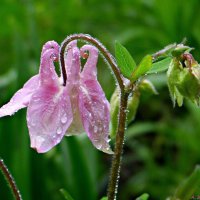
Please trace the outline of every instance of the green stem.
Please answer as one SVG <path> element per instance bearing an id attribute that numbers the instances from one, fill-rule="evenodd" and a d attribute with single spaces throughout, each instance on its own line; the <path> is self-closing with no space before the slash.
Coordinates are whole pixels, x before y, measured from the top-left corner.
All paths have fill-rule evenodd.
<path id="1" fill-rule="evenodd" d="M 4 162 L 3 159 L 0 159 L 0 170 L 2 173 L 10 188 L 12 192 L 13 196 L 15 199 L 16 200 L 22 200 L 22 198 L 19 190 L 18 189 L 13 177 L 12 176 Z"/>
<path id="2" fill-rule="evenodd" d="M 118 184 L 120 176 L 120 171 L 122 156 L 124 140 L 126 123 L 126 113 L 128 98 L 129 94 L 124 92 L 121 92 L 120 101 L 119 119 L 118 122 L 118 128 L 116 136 L 116 141 L 114 154 L 112 162 L 110 177 L 108 187 L 108 200 L 115 200 L 116 198 L 117 193 L 118 189 Z"/>

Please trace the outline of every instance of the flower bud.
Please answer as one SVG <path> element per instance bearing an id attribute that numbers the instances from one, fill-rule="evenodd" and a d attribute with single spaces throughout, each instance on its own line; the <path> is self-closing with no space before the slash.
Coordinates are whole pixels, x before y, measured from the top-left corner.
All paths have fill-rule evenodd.
<path id="1" fill-rule="evenodd" d="M 155 95 L 158 95 L 158 92 L 155 87 L 152 83 L 152 82 L 146 79 L 145 79 L 140 83 L 139 88 L 139 89 L 141 92 L 145 91 L 143 92 L 148 92 Z"/>
<path id="2" fill-rule="evenodd" d="M 198 105 L 199 101 L 200 89 L 200 67 L 191 54 L 187 53 L 184 54 L 183 54 L 178 58 L 174 58 L 171 63 L 167 73 L 169 90 L 174 104 L 176 100 L 178 104 L 181 107 L 183 102 L 183 97 L 184 97 L 190 100 Z"/>
<path id="3" fill-rule="evenodd" d="M 113 137 L 115 136 L 117 130 L 118 122 L 118 117 L 120 102 L 120 93 L 118 87 L 114 92 L 111 98 L 110 104 L 111 106 L 111 121 L 110 136 Z M 132 121 L 134 120 L 137 110 L 139 103 L 140 97 L 140 93 L 138 89 L 137 88 L 129 98 L 128 100 L 127 111 L 127 125 Z"/>
<path id="4" fill-rule="evenodd" d="M 129 96 L 127 108 L 127 125 L 131 123 L 135 118 L 139 104 L 140 100 L 141 92 L 146 91 L 144 92 L 149 92 L 153 94 L 158 94 L 155 88 L 152 83 L 148 80 L 145 79 L 139 83 L 134 90 L 130 96 Z M 115 136 L 117 130 L 118 122 L 118 116 L 120 104 L 120 93 L 119 88 L 116 88 L 111 98 L 110 104 L 111 106 L 111 111 L 110 109 L 111 115 L 111 121 L 110 134 L 112 138 Z"/>
<path id="5" fill-rule="evenodd" d="M 200 92 L 200 69 L 199 65 L 197 66 L 190 68 L 192 69 L 186 68 L 184 68 L 180 74 L 180 82 L 177 86 L 178 89 L 183 96 L 189 99 L 193 102 L 197 104 L 198 104 Z"/>
<path id="6" fill-rule="evenodd" d="M 177 88 L 177 86 L 179 83 L 179 76 L 182 70 L 182 66 L 180 62 L 175 58 L 174 58 L 170 64 L 169 68 L 168 69 L 167 74 L 168 86 L 171 97 L 174 107 L 177 100 L 178 106 L 182 106 L 183 100 L 183 96 L 182 96 Z"/>

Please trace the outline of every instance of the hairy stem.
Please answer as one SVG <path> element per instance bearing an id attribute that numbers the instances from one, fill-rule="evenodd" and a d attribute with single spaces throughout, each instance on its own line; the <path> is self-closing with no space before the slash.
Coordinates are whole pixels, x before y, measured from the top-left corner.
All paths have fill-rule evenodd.
<path id="1" fill-rule="evenodd" d="M 7 167 L 2 159 L 0 159 L 0 170 L 2 173 L 10 188 L 12 192 L 13 196 L 16 200 L 22 200 L 21 194 L 20 193 L 17 187 L 13 177 L 12 176 Z"/>
<path id="2" fill-rule="evenodd" d="M 116 198 L 118 187 L 118 183 L 120 176 L 120 171 L 122 156 L 124 140 L 125 131 L 126 123 L 126 111 L 127 107 L 128 97 L 129 94 L 124 92 L 121 92 L 120 103 L 119 117 L 118 124 L 118 128 L 116 136 L 116 141 L 114 155 L 112 162 L 111 172 L 110 177 L 108 188 L 108 200 L 115 200 Z"/>
<path id="3" fill-rule="evenodd" d="M 65 86 L 66 84 L 67 76 L 66 71 L 64 59 L 64 55 L 66 47 L 71 41 L 76 40 L 80 40 L 88 42 L 95 46 L 96 46 L 103 56 L 108 63 L 110 65 L 113 72 L 121 89 L 124 89 L 124 86 L 122 77 L 118 67 L 113 57 L 105 47 L 105 46 L 96 39 L 86 34 L 74 34 L 69 36 L 62 42 L 60 50 L 60 63 L 62 71 L 64 83 Z"/>

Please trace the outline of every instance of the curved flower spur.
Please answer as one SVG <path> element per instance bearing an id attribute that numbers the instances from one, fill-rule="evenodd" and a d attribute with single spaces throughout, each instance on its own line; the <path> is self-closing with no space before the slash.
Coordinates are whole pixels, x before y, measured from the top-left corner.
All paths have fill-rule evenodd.
<path id="1" fill-rule="evenodd" d="M 27 112 L 27 121 L 31 143 L 31 147 L 36 149 L 40 153 L 46 152 L 60 142 L 64 135 L 71 135 L 83 132 L 83 126 L 91 141 L 95 147 L 107 153 L 112 153 L 109 146 L 108 134 L 110 118 L 109 109 L 109 104 L 105 97 L 102 89 L 97 80 L 96 65 L 98 57 L 98 52 L 96 48 L 90 45 L 86 45 L 81 48 L 81 54 L 76 45 L 76 41 L 71 42 L 67 47 L 68 51 L 65 57 L 65 65 L 68 77 L 66 86 L 63 86 L 63 83 L 56 73 L 53 62 L 58 60 L 59 50 L 59 46 L 54 40 L 46 43 L 43 47 L 41 55 L 40 70 L 38 75 L 34 76 L 18 91 L 15 94 L 7 104 L 0 108 L 0 117 L 13 114 L 21 108 L 28 107 Z M 85 50 L 89 51 L 89 56 L 81 73 L 80 56 Z"/>

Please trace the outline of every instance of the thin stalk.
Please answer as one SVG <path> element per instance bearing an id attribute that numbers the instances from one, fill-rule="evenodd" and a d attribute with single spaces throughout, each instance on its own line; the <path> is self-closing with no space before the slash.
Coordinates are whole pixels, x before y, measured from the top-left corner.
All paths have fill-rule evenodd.
<path id="1" fill-rule="evenodd" d="M 86 34 L 74 34 L 69 36 L 62 42 L 60 50 L 60 63 L 63 76 L 63 81 L 64 81 L 63 85 L 66 85 L 67 76 L 66 71 L 64 59 L 64 55 L 66 47 L 71 41 L 76 40 L 82 40 L 90 43 L 95 46 L 96 46 L 103 56 L 108 63 L 110 65 L 113 72 L 121 89 L 124 89 L 124 86 L 122 77 L 119 69 L 116 63 L 114 58 L 111 54 L 105 47 L 105 46 L 96 39 Z"/>
<path id="2" fill-rule="evenodd" d="M 120 176 L 120 171 L 122 156 L 124 140 L 126 123 L 126 113 L 128 98 L 128 93 L 121 92 L 120 101 L 120 107 L 118 124 L 118 128 L 116 136 L 116 141 L 114 155 L 113 157 L 111 169 L 109 182 L 108 187 L 108 200 L 115 200 L 116 198 L 117 193 L 118 189 L 118 184 Z"/>
<path id="3" fill-rule="evenodd" d="M 4 162 L 3 159 L 0 159 L 0 170 L 2 173 L 10 188 L 12 192 L 13 196 L 15 199 L 16 200 L 22 200 L 22 198 L 19 190 L 18 189 L 13 177 L 12 176 Z"/>

